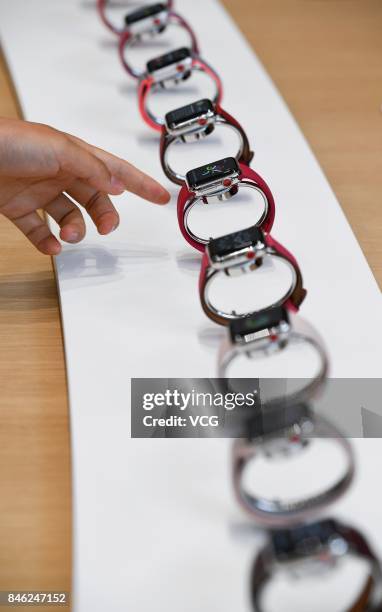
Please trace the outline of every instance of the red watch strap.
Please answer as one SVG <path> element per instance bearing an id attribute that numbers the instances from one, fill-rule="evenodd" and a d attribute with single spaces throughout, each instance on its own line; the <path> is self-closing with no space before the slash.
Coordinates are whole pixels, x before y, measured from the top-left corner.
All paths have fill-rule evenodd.
<path id="1" fill-rule="evenodd" d="M 194 194 L 188 190 L 187 184 L 184 184 L 181 189 L 178 196 L 177 207 L 178 224 L 181 232 L 186 241 L 197 250 L 201 252 L 205 252 L 205 245 L 198 242 L 191 237 L 188 233 L 185 227 L 184 220 L 184 211 L 187 204 L 189 200 Z"/>
<path id="2" fill-rule="evenodd" d="M 195 57 L 193 60 L 193 65 L 198 67 L 214 80 L 216 85 L 218 94 L 217 98 L 214 102 L 217 104 L 221 103 L 223 96 L 223 85 L 221 80 L 219 76 L 212 67 L 199 57 Z"/>
<path id="3" fill-rule="evenodd" d="M 106 27 L 114 33 L 119 35 L 123 32 L 123 28 L 118 29 L 117 27 L 113 25 L 109 19 L 107 18 L 106 11 L 107 0 L 97 0 L 97 9 L 99 14 L 102 21 L 106 26 Z"/>
<path id="4" fill-rule="evenodd" d="M 130 66 L 125 58 L 125 47 L 127 43 L 131 37 L 129 30 L 125 30 L 121 32 L 118 49 L 120 58 L 123 65 L 128 74 L 134 78 L 138 78 L 133 72 Z M 181 16 L 174 12 L 170 11 L 168 16 L 173 19 L 188 32 L 191 38 L 192 45 L 192 49 L 193 53 L 198 54 L 199 52 L 198 42 L 197 41 L 196 36 L 191 27 Z"/>
<path id="5" fill-rule="evenodd" d="M 183 27 L 189 34 L 191 38 L 191 45 L 192 51 L 195 55 L 199 55 L 199 45 L 195 33 L 187 21 L 180 15 L 170 9 L 169 16 L 177 21 L 179 25 Z"/>
<path id="6" fill-rule="evenodd" d="M 274 200 L 273 195 L 268 185 L 262 177 L 247 165 L 240 163 L 241 175 L 240 179 L 244 182 L 248 181 L 253 182 L 258 186 L 265 195 L 267 199 L 268 203 L 268 212 L 266 218 L 261 226 L 262 231 L 269 233 L 272 229 L 275 217 L 275 204 Z"/>
<path id="7" fill-rule="evenodd" d="M 253 170 L 244 164 L 240 164 L 241 173 L 240 180 L 244 182 L 248 181 L 256 184 L 266 196 L 268 203 L 268 211 L 265 219 L 261 226 L 261 229 L 268 234 L 273 225 L 275 216 L 275 205 L 273 196 L 271 191 L 264 179 Z M 185 227 L 184 220 L 184 211 L 187 204 L 190 199 L 194 194 L 188 190 L 187 184 L 184 184 L 179 192 L 177 204 L 177 212 L 179 227 L 182 234 L 189 244 L 199 251 L 204 252 L 205 248 L 205 245 L 198 242 L 189 235 Z"/>
<path id="8" fill-rule="evenodd" d="M 162 126 L 157 124 L 149 115 L 146 109 L 146 103 L 148 95 L 152 87 L 154 80 L 150 77 L 146 77 L 139 82 L 138 93 L 139 110 L 142 117 L 145 122 L 149 127 L 158 132 L 162 132 Z"/>
<path id="9" fill-rule="evenodd" d="M 268 234 L 264 237 L 266 245 L 278 253 L 292 264 L 296 272 L 296 285 L 292 294 L 283 306 L 292 312 L 297 312 L 307 293 L 303 288 L 303 284 L 301 272 L 297 262 L 293 255 L 284 247 Z M 218 324 L 223 325 L 229 325 L 229 320 L 222 316 L 208 309 L 204 299 L 204 290 L 210 265 L 208 253 L 205 251 L 202 258 L 199 279 L 199 292 L 201 304 L 204 312 L 209 318 Z"/>
<path id="10" fill-rule="evenodd" d="M 241 163 L 248 165 L 250 164 L 254 156 L 254 152 L 251 151 L 249 141 L 246 133 L 240 123 L 231 115 L 222 108 L 220 104 L 216 104 L 215 109 L 216 113 L 224 118 L 229 124 L 234 125 L 241 134 L 243 142 L 243 152 L 241 157 L 238 161 Z"/>
<path id="11" fill-rule="evenodd" d="M 303 281 L 301 271 L 296 259 L 284 246 L 279 243 L 271 236 L 267 235 L 265 239 L 267 246 L 273 249 L 282 257 L 289 261 L 294 268 L 296 273 L 296 285 L 292 294 L 288 299 L 285 305 L 288 309 L 294 312 L 298 311 L 299 307 L 305 298 L 307 293 L 307 292 L 303 287 Z"/>
<path id="12" fill-rule="evenodd" d="M 201 262 L 201 266 L 199 276 L 199 292 L 201 296 L 203 292 L 206 280 L 207 273 L 209 266 L 209 257 L 206 249 L 203 254 Z"/>
<path id="13" fill-rule="evenodd" d="M 129 31 L 130 30 L 126 30 L 121 33 L 118 46 L 118 51 L 120 59 L 125 69 L 128 73 L 128 74 L 134 78 L 137 78 L 133 73 L 129 65 L 126 61 L 124 52 L 127 41 L 130 39 L 131 35 Z"/>
<path id="14" fill-rule="evenodd" d="M 225 119 L 229 124 L 234 125 L 241 134 L 243 142 L 243 151 L 242 155 L 238 161 L 239 163 L 243 163 L 249 165 L 253 158 L 254 154 L 250 149 L 250 145 L 246 134 L 240 123 L 232 116 L 228 113 L 217 103 L 215 106 L 215 113 Z M 165 126 L 162 129 L 160 145 L 160 159 L 163 172 L 170 181 L 182 186 L 184 181 L 176 178 L 170 173 L 164 162 L 165 153 L 167 149 L 177 138 L 167 133 Z"/>
<path id="15" fill-rule="evenodd" d="M 151 77 L 147 77 L 140 80 L 138 91 L 140 114 L 147 125 L 158 132 L 162 132 L 162 125 L 157 124 L 149 115 L 146 109 L 147 98 L 154 81 Z M 222 84 L 220 78 L 214 70 L 199 58 L 193 58 L 193 65 L 199 66 L 204 71 L 215 81 L 218 93 L 218 99 L 220 100 L 223 94 Z M 126 68 L 123 56 L 123 51 L 122 54 L 122 60 Z M 123 47 L 120 43 L 120 49 Z"/>
<path id="16" fill-rule="evenodd" d="M 161 130 L 160 145 L 160 160 L 163 171 L 167 178 L 173 183 L 174 179 L 169 172 L 164 162 L 165 152 L 169 145 L 172 138 L 168 135 L 167 131 L 166 126 L 162 126 Z M 177 184 L 183 185 L 183 182 L 177 180 Z"/>

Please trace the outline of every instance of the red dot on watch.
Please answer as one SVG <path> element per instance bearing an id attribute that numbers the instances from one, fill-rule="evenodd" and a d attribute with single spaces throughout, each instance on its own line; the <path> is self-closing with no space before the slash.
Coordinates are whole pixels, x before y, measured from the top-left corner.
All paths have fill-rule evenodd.
<path id="1" fill-rule="evenodd" d="M 226 187 L 230 187 L 232 184 L 232 180 L 228 178 L 223 180 L 223 186 Z"/>
<path id="2" fill-rule="evenodd" d="M 252 259 L 254 259 L 256 255 L 254 251 L 249 251 L 246 255 L 247 258 L 251 260 Z"/>
<path id="3" fill-rule="evenodd" d="M 203 118 L 202 118 L 198 120 L 198 124 L 201 126 L 205 126 L 207 124 L 207 120 Z"/>
<path id="4" fill-rule="evenodd" d="M 183 72 L 185 68 L 183 64 L 179 64 L 176 69 L 177 69 L 178 72 Z"/>
<path id="5" fill-rule="evenodd" d="M 278 339 L 278 335 L 276 334 L 271 334 L 270 337 L 271 341 L 277 341 Z"/>
<path id="6" fill-rule="evenodd" d="M 296 434 L 296 435 L 291 436 L 290 438 L 290 442 L 295 443 L 299 443 L 300 441 L 300 436 Z"/>
<path id="7" fill-rule="evenodd" d="M 158 19 L 154 19 L 154 23 L 156 26 L 160 26 L 162 24 L 161 20 L 157 18 Z"/>

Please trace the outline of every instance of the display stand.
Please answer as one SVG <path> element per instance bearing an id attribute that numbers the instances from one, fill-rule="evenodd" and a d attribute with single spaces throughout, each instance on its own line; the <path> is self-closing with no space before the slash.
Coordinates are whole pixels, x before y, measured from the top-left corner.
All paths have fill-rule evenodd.
<path id="1" fill-rule="evenodd" d="M 151 206 L 128 193 L 116 201 L 122 218 L 119 230 L 107 238 L 99 237 L 89 223 L 87 237 L 80 245 L 66 246 L 56 262 L 65 344 L 71 414 L 74 502 L 74 612 L 147 612 L 155 608 L 157 612 L 208 610 L 248 612 L 247 581 L 250 564 L 262 537 L 241 515 L 232 496 L 229 477 L 229 443 L 223 440 L 130 440 L 130 378 L 135 377 L 213 377 L 216 372 L 216 355 L 223 331 L 207 320 L 200 307 L 197 286 L 200 257 L 184 241 L 178 230 L 176 215 L 176 187 L 168 185 L 175 197 L 167 208 Z M 292 249 L 302 269 L 309 293 L 301 313 L 320 331 L 329 350 L 332 377 L 380 377 L 382 350 L 369 330 L 382 328 L 380 292 L 360 248 L 323 173 L 277 90 L 229 17 L 216 0 L 177 0 L 177 10 L 188 19 L 198 33 L 203 54 L 221 75 L 225 86 L 224 107 L 242 123 L 256 152 L 254 167 L 268 182 L 276 199 L 277 213 L 273 236 Z M 134 82 L 127 77 L 119 63 L 115 41 L 100 23 L 93 3 L 76 0 L 16 0 L 0 3 L 0 29 L 2 42 L 26 119 L 50 124 L 123 156 L 164 182 L 158 154 L 158 136 L 147 129 L 139 115 Z M 360 441 L 360 478 L 348 496 L 335 508 L 371 531 L 375 541 L 382 536 L 379 511 L 374 499 L 372 475 L 381 456 L 379 441 Z M 330 457 L 320 461 L 330 469 Z M 195 165 L 190 149 L 189 166 Z"/>

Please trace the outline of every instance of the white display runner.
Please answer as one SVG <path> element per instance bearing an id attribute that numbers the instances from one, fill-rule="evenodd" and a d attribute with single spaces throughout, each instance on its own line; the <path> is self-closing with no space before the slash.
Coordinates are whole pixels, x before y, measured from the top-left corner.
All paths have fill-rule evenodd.
<path id="1" fill-rule="evenodd" d="M 244 520 L 232 497 L 229 479 L 229 443 L 217 440 L 130 440 L 130 377 L 214 377 L 219 330 L 205 319 L 198 302 L 197 283 L 198 260 L 178 232 L 174 202 L 166 208 L 151 206 L 128 194 L 117 200 L 122 219 L 120 229 L 108 238 L 100 238 L 90 226 L 86 240 L 79 246 L 66 246 L 56 261 L 64 331 L 70 399 L 73 458 L 74 507 L 74 610 L 78 612 L 124 611 L 191 612 L 201 610 L 248 612 L 247 587 L 249 564 L 256 552 L 257 536 L 248 528 L 240 527 Z M 222 75 L 225 87 L 224 107 L 242 122 L 256 150 L 256 170 L 266 178 L 276 198 L 277 214 L 273 235 L 292 250 L 300 263 L 309 293 L 302 314 L 319 329 L 329 348 L 333 377 L 380 377 L 382 350 L 376 339 L 382 323 L 380 291 L 339 205 L 308 146 L 268 75 L 219 3 L 213 0 L 177 0 L 177 9 L 193 24 L 200 38 L 204 55 Z M 139 118 L 133 84 L 121 70 L 113 37 L 101 26 L 92 3 L 78 0 L 0 0 L 1 38 L 26 119 L 54 125 L 125 157 L 162 180 L 157 140 Z M 372 477 L 381 469 L 381 442 L 366 440 L 357 442 L 359 474 L 355 487 L 335 509 L 381 542 L 380 495 Z M 321 471 L 331 470 L 330 456 L 320 455 Z M 310 610 L 324 610 L 322 600 L 312 603 Z M 285 597 L 277 609 L 292 609 Z M 335 597 L 330 592 L 329 604 L 335 607 Z M 189 167 L 197 165 L 189 153 Z M 338 600 L 343 594 L 337 584 Z"/>

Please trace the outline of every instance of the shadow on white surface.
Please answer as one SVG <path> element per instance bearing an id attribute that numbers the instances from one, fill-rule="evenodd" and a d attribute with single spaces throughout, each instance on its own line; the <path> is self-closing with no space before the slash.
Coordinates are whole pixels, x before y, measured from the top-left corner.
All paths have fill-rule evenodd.
<path id="1" fill-rule="evenodd" d="M 78 280 L 82 287 L 83 281 L 93 281 L 95 285 L 102 284 L 106 282 L 113 282 L 120 279 L 129 272 L 131 266 L 134 270 L 137 265 L 154 265 L 170 258 L 169 252 L 162 248 L 147 247 L 146 245 L 134 244 L 120 246 L 106 247 L 90 244 L 85 247 L 66 249 L 56 260 L 57 270 L 62 281 L 71 280 Z"/>

